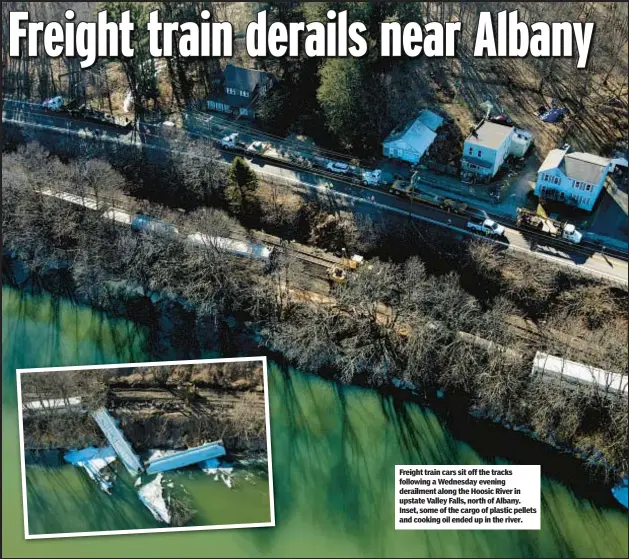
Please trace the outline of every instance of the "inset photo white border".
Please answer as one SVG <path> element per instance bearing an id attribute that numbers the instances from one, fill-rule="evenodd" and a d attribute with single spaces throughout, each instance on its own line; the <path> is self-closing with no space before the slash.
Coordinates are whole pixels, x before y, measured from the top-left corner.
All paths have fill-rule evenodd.
<path id="1" fill-rule="evenodd" d="M 265 356 L 255 357 L 169 361 L 99 365 L 20 369 L 16 369 L 19 419 L 19 435 L 21 470 L 22 498 L 24 525 L 25 540 L 97 536 L 184 532 L 252 528 L 275 527 L 275 508 L 273 482 L 269 400 L 268 389 L 267 360 Z M 28 520 L 23 422 L 21 378 L 22 374 L 47 372 L 80 371 L 129 368 L 176 366 L 244 362 L 258 362 L 262 361 L 263 369 L 264 400 L 269 491 L 270 522 L 256 523 L 184 527 L 137 529 L 84 532 L 53 533 L 47 534 L 30 534 Z"/>

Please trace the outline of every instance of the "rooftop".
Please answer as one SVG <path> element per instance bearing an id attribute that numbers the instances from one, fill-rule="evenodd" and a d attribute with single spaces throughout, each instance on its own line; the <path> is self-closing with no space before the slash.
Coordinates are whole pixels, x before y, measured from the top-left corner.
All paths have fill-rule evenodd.
<path id="1" fill-rule="evenodd" d="M 228 63 L 223 72 L 224 80 L 226 86 L 245 91 L 253 92 L 258 85 L 270 79 L 274 79 L 273 74 L 263 71 L 234 66 Z"/>
<path id="2" fill-rule="evenodd" d="M 409 149 L 421 155 L 423 155 L 436 138 L 437 134 L 421 121 L 420 116 L 416 119 L 408 122 L 401 130 L 392 132 L 385 140 L 383 144 L 389 144 L 393 142 L 400 142 L 407 149 Z"/>
<path id="3" fill-rule="evenodd" d="M 495 149 L 499 148 L 503 143 L 513 132 L 513 127 L 486 121 L 484 121 L 466 140 L 465 144 L 479 145 L 486 148 Z"/>
<path id="4" fill-rule="evenodd" d="M 580 152 L 569 153 L 564 149 L 555 149 L 550 151 L 539 169 L 540 172 L 558 168 L 569 178 L 592 184 L 598 184 L 603 178 L 611 160 L 596 155 Z"/>
<path id="5" fill-rule="evenodd" d="M 560 166 L 567 151 L 562 149 L 552 149 L 548 154 L 539 169 L 538 172 L 546 171 L 558 168 Z"/>
<path id="6" fill-rule="evenodd" d="M 418 117 L 418 120 L 427 127 L 434 132 L 443 124 L 444 120 L 443 118 L 432 111 L 425 109 L 423 109 Z"/>

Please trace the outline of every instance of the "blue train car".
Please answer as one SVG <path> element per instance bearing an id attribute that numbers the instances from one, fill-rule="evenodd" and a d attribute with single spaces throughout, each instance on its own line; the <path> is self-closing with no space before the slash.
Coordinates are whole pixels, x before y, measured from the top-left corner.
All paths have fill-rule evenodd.
<path id="1" fill-rule="evenodd" d="M 175 236 L 179 233 L 178 229 L 174 226 L 165 222 L 142 215 L 135 215 L 131 223 L 131 229 L 137 232 L 147 231 L 161 235 L 168 236 Z"/>

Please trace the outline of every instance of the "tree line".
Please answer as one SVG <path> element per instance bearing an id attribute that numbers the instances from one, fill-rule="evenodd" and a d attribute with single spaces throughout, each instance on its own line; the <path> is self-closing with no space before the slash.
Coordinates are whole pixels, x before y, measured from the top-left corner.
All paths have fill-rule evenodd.
<path id="1" fill-rule="evenodd" d="M 288 245 L 270 266 L 227 256 L 215 245 L 194 249 L 177 237 L 164 237 L 147 231 L 138 235 L 90 210 L 41 194 L 43 186 L 87 196 L 85 184 L 99 184 L 103 212 L 109 202 L 102 189 L 114 191 L 126 180 L 104 161 L 76 159 L 65 164 L 33 145 L 3 155 L 3 249 L 27 264 L 35 277 L 47 275 L 51 267 L 63 268 L 67 290 L 98 306 L 115 307 L 120 297 L 119 285 L 138 286 L 189 302 L 199 323 L 225 324 L 237 316 L 262 336 L 265 346 L 280 353 L 305 370 L 333 376 L 345 382 L 365 382 L 377 385 L 388 384 L 392 378 L 412 383 L 427 393 L 438 387 L 464 402 L 464 407 L 513 424 L 527 425 L 548 440 L 600 456 L 615 467 L 626 468 L 627 399 L 582 385 L 576 391 L 564 385 L 549 384 L 530 375 L 532 357 L 537 349 L 627 375 L 626 320 L 624 314 L 627 295 L 598 282 L 585 281 L 540 261 L 517 258 L 486 243 L 458 243 L 456 248 L 427 238 L 424 230 L 420 238 L 429 258 L 415 256 L 400 262 L 376 258 L 331 293 L 334 305 L 314 304 L 297 296 L 309 283 L 303 268 Z M 243 226 L 222 210 L 208 207 L 183 214 L 144 203 L 148 210 L 175 223 L 182 233 L 201 232 L 209 236 L 229 236 Z M 538 336 L 529 338 L 512 325 L 528 313 L 543 325 Z M 437 269 L 433 262 L 436 252 L 459 266 Z"/>
<path id="2" fill-rule="evenodd" d="M 7 94 L 32 100 L 56 94 L 98 104 L 102 108 L 119 111 L 124 98 L 130 94 L 135 117 L 149 120 L 161 113 L 201 107 L 210 95 L 221 91 L 221 67 L 228 61 L 216 58 L 194 59 L 176 56 L 166 59 L 163 70 L 149 54 L 146 24 L 150 10 L 159 9 L 163 21 L 201 21 L 201 11 L 209 10 L 215 19 L 235 21 L 237 34 L 244 33 L 246 23 L 255 19 L 256 11 L 267 10 L 270 22 L 325 21 L 327 10 L 348 11 L 350 20 L 365 22 L 369 53 L 361 58 L 310 59 L 302 53 L 296 57 L 249 59 L 240 43 L 236 42 L 236 61 L 245 66 L 258 67 L 276 74 L 280 81 L 264 99 L 259 111 L 262 123 L 275 133 L 306 133 L 319 145 L 363 156 L 380 153 L 380 142 L 396 125 L 414 115 L 419 106 L 435 103 L 440 89 L 453 99 L 461 82 L 471 82 L 468 93 L 473 90 L 475 79 L 481 85 L 497 79 L 511 91 L 521 91 L 522 97 L 541 96 L 569 106 L 580 127 L 593 120 L 583 115 L 586 106 L 600 112 L 609 99 L 622 100 L 627 95 L 627 9 L 625 4 L 584 2 L 550 4 L 542 2 L 288 2 L 256 3 L 188 2 L 149 2 L 55 3 L 3 2 L 3 88 Z M 78 21 L 93 20 L 97 11 L 106 8 L 114 19 L 129 9 L 136 24 L 133 59 L 103 60 L 83 72 L 75 58 L 8 58 L 8 11 L 29 10 L 32 19 L 61 20 L 67 6 L 75 10 Z M 594 21 L 597 29 L 587 68 L 574 72 L 574 60 L 556 58 L 483 61 L 470 57 L 480 11 L 518 10 L 520 19 L 530 24 L 537 21 Z M 419 23 L 461 21 L 462 31 L 458 47 L 458 59 L 380 58 L 378 46 L 380 23 L 394 20 L 404 24 L 414 20 Z M 612 143 L 620 129 L 602 131 Z M 464 99 L 476 113 L 477 103 L 488 99 Z"/>

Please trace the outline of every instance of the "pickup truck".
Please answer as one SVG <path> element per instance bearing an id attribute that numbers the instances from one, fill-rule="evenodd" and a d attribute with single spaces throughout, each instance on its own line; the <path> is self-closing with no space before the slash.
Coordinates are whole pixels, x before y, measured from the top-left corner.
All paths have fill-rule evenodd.
<path id="1" fill-rule="evenodd" d="M 482 219 L 468 221 L 467 226 L 468 229 L 479 232 L 486 235 L 494 237 L 501 237 L 505 235 L 505 230 L 503 226 L 488 218 L 487 219 L 481 220 Z"/>
<path id="2" fill-rule="evenodd" d="M 65 104 L 64 100 L 62 96 L 54 96 L 56 97 L 48 98 L 43 101 L 41 105 L 44 110 L 55 112 L 59 112 Z"/>

